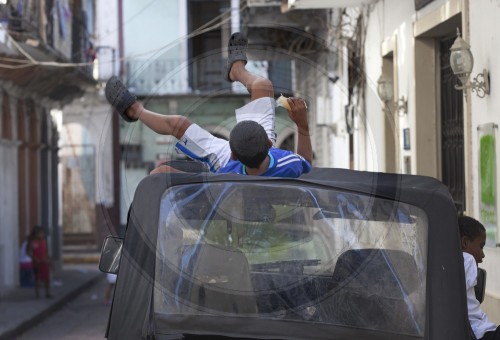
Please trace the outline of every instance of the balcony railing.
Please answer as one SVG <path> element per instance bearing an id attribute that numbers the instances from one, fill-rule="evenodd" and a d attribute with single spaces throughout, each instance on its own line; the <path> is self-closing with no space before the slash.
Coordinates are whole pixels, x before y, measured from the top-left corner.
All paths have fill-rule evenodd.
<path id="1" fill-rule="evenodd" d="M 126 63 L 127 82 L 131 90 L 137 95 L 142 96 L 176 94 L 195 94 L 218 91 L 225 91 L 236 93 L 247 93 L 246 88 L 238 83 L 230 84 L 223 79 L 222 72 L 226 61 L 219 58 L 206 58 L 188 62 L 178 59 L 131 60 Z M 279 61 L 271 63 L 259 61 L 249 61 L 246 67 L 252 72 L 271 79 L 277 91 L 290 92 L 292 84 L 290 62 Z"/>
<path id="2" fill-rule="evenodd" d="M 158 59 L 152 60 L 138 59 L 127 61 L 126 66 L 127 83 L 130 89 L 137 95 L 154 95 L 175 94 L 186 93 L 190 92 L 188 80 L 188 65 L 180 60 L 170 59 Z"/>
<path id="3" fill-rule="evenodd" d="M 53 56 L 55 60 L 65 59 L 69 61 L 80 63 L 83 62 L 92 62 L 95 55 L 93 47 L 91 42 L 89 28 L 93 27 L 93 23 L 88 21 L 88 17 L 95 17 L 92 15 L 88 16 L 83 8 L 73 9 L 71 14 L 69 7 L 62 2 L 58 2 L 52 6 L 48 6 L 46 2 L 34 0 L 26 0 L 24 1 L 19 1 L 14 5 L 1 5 L 0 18 L 1 21 L 6 21 L 8 33 L 15 39 L 20 42 L 26 42 L 30 40 L 30 45 L 35 46 L 41 45 L 44 47 L 39 50 L 44 52 L 49 51 Z M 80 68 L 86 76 L 92 77 L 92 66 Z M 45 3 L 45 7 L 40 5 Z"/>
<path id="4" fill-rule="evenodd" d="M 230 87 L 222 78 L 223 61 L 219 58 L 207 58 L 188 62 L 178 59 L 133 60 L 127 62 L 126 69 L 129 86 L 139 95 L 155 95 L 172 94 L 195 93 L 219 90 Z"/>

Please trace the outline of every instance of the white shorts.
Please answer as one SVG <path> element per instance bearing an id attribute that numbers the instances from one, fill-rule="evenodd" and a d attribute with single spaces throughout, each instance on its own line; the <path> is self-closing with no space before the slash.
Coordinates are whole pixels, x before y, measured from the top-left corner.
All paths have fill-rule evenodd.
<path id="1" fill-rule="evenodd" d="M 215 172 L 227 164 L 231 156 L 231 151 L 227 140 L 216 137 L 196 124 L 192 124 L 187 130 L 176 145 L 177 150 L 192 159 L 204 162 L 209 166 L 211 172 Z M 240 108 L 235 110 L 237 122 L 247 120 L 251 120 L 256 122 L 263 126 L 270 140 L 274 143 L 276 142 L 275 123 L 275 111 L 276 103 L 274 99 L 270 97 L 264 97 L 252 101 Z"/>
<path id="2" fill-rule="evenodd" d="M 236 121 L 238 122 L 246 120 L 251 120 L 256 122 L 260 124 L 265 130 L 269 138 L 274 145 L 276 141 L 275 124 L 275 114 L 276 102 L 273 98 L 269 97 L 264 97 L 252 101 L 248 103 L 244 106 L 240 108 L 235 110 L 236 116 Z"/>

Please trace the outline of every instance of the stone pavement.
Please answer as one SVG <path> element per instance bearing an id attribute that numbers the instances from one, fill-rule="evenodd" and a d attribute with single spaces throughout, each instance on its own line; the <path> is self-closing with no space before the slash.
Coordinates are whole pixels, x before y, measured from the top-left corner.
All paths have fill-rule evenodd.
<path id="1" fill-rule="evenodd" d="M 96 263 L 90 264 L 65 264 L 62 269 L 52 275 L 52 282 L 51 293 L 53 297 L 49 299 L 45 298 L 43 288 L 40 289 L 41 297 L 35 298 L 34 288 L 30 287 L 19 287 L 10 292 L 7 296 L 0 298 L 0 340 L 8 339 L 12 339 L 34 326 L 42 321 L 52 313 L 59 309 L 68 302 L 100 280 L 105 278 L 105 274 L 99 271 Z"/>

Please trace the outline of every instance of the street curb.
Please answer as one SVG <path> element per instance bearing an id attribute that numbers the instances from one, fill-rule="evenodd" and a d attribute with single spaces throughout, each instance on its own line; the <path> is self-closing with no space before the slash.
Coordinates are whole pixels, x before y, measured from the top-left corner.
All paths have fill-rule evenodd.
<path id="1" fill-rule="evenodd" d="M 66 304 L 88 289 L 99 281 L 105 278 L 103 275 L 96 274 L 93 278 L 89 280 L 74 290 L 61 297 L 58 301 L 48 307 L 33 317 L 23 322 L 16 326 L 12 329 L 7 331 L 0 335 L 0 340 L 7 340 L 15 338 L 28 330 L 32 328 L 40 323 L 52 314 L 63 307 Z"/>

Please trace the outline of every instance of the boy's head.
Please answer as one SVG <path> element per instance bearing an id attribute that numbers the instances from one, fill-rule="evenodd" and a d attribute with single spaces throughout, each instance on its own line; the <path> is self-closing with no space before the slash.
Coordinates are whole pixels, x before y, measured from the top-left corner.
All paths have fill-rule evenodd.
<path id="1" fill-rule="evenodd" d="M 246 166 L 250 168 L 258 168 L 262 162 L 266 159 L 270 146 L 271 148 L 272 143 L 269 139 L 263 127 L 255 121 L 246 120 L 237 123 L 230 133 L 229 143 L 231 151 L 234 157 Z"/>
<path id="2" fill-rule="evenodd" d="M 460 216 L 458 219 L 459 228 L 460 230 L 461 242 L 462 250 L 472 255 L 475 259 L 477 263 L 481 263 L 484 256 L 483 248 L 485 244 L 486 240 L 486 231 L 483 225 L 478 221 L 470 217 L 466 216 Z"/>
<path id="3" fill-rule="evenodd" d="M 30 239 L 43 239 L 45 236 L 45 232 L 43 227 L 41 226 L 34 226 L 31 231 L 31 232 L 29 236 Z"/>

